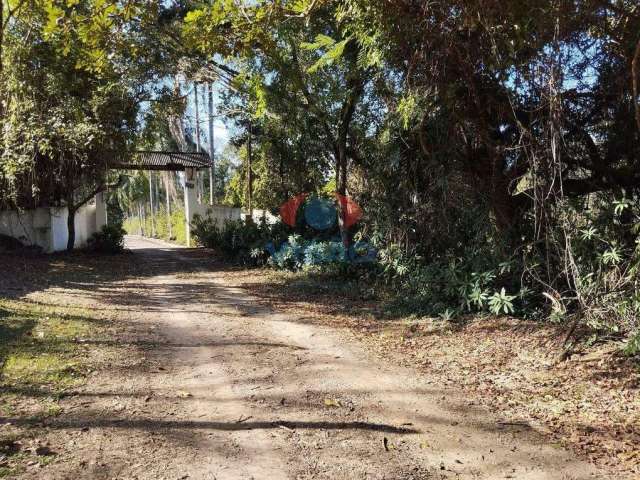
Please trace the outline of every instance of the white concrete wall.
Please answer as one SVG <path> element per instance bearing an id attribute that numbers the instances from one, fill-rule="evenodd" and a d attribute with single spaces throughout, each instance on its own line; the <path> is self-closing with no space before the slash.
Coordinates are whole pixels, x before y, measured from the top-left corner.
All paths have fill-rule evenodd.
<path id="1" fill-rule="evenodd" d="M 50 252 L 63 251 L 67 249 L 68 231 L 67 223 L 68 215 L 67 207 L 63 208 L 51 209 L 52 235 L 52 242 L 49 249 L 45 248 L 45 251 Z"/>
<path id="2" fill-rule="evenodd" d="M 80 249 L 86 247 L 88 243 L 88 239 L 96 232 L 100 230 L 103 226 L 98 224 L 96 212 L 96 204 L 87 204 L 79 209 L 75 217 L 75 248 Z M 51 209 L 52 240 L 49 248 L 43 247 L 47 252 L 65 251 L 67 247 L 68 237 L 68 228 L 67 224 L 68 218 L 68 211 L 66 207 L 61 208 Z"/>
<path id="3" fill-rule="evenodd" d="M 95 198 L 95 227 L 97 231 L 100 231 L 103 227 L 107 225 L 108 221 L 107 216 L 107 207 L 105 199 L 103 193 L 98 193 Z"/>
<path id="4" fill-rule="evenodd" d="M 96 210 L 96 203 L 92 204 L 88 204 L 82 207 L 76 214 L 75 220 L 76 238 L 75 237 L 76 248 L 82 248 L 86 246 L 89 238 L 100 229 L 98 229 Z"/>
<path id="5" fill-rule="evenodd" d="M 204 205 L 197 203 L 194 209 L 196 214 L 204 218 L 208 217 L 217 221 L 219 225 L 222 225 L 225 220 L 237 220 L 241 219 L 241 209 L 222 205 Z"/>
<path id="6" fill-rule="evenodd" d="M 51 243 L 51 216 L 48 208 L 40 208 L 39 209 L 21 212 L 13 211 L 0 211 L 0 234 L 6 235 L 14 238 L 18 240 L 23 244 L 29 246 L 33 245 L 40 246 L 47 250 Z"/>
<path id="7" fill-rule="evenodd" d="M 255 223 L 261 223 L 263 218 L 265 219 L 267 224 L 271 225 L 276 223 L 278 221 L 278 217 L 272 214 L 266 210 L 254 209 L 253 212 L 252 218 Z M 241 215 L 243 220 L 249 217 L 249 213 L 244 211 Z"/>
<path id="8" fill-rule="evenodd" d="M 48 253 L 67 250 L 68 230 L 67 224 L 68 212 L 66 207 L 60 208 L 42 208 L 20 212 L 12 211 L 0 211 L 0 233 L 15 238 L 25 245 L 30 246 L 38 246 Z M 96 232 L 100 230 L 104 224 L 106 208 L 102 203 L 102 198 L 98 197 L 95 201 L 80 208 L 75 217 L 75 225 L 76 231 L 75 248 L 82 248 L 86 247 L 88 239 Z"/>

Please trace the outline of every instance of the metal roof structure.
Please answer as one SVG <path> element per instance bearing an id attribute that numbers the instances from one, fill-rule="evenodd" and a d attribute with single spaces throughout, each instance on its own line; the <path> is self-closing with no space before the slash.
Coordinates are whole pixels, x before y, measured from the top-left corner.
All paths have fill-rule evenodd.
<path id="1" fill-rule="evenodd" d="M 130 170 L 174 171 L 183 171 L 187 168 L 200 169 L 205 169 L 210 168 L 212 164 L 208 154 L 203 152 L 183 152 L 149 151 L 136 151 L 115 157 L 109 161 L 109 168 L 113 169 Z"/>

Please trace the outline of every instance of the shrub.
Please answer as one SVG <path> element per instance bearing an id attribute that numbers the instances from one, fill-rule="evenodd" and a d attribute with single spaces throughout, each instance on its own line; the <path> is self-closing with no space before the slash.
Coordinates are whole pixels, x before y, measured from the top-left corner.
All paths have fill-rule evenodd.
<path id="1" fill-rule="evenodd" d="M 367 244 L 363 242 L 356 242 L 346 249 L 341 240 L 321 240 L 317 239 L 305 240 L 302 236 L 295 234 L 288 237 L 287 241 L 282 244 L 278 250 L 273 252 L 268 262 L 276 268 L 290 270 L 314 270 L 320 272 L 329 272 L 351 276 L 365 273 L 369 271 L 369 266 L 376 263 L 376 252 Z"/>
<path id="2" fill-rule="evenodd" d="M 217 251 L 230 260 L 243 264 L 252 265 L 263 264 L 266 260 L 268 255 L 267 248 L 270 243 L 277 242 L 278 232 L 282 227 L 278 225 L 269 225 L 265 222 L 256 223 L 252 221 L 234 220 L 226 220 L 220 225 L 216 219 L 196 215 L 192 223 L 192 234 L 197 243 Z"/>
<path id="3" fill-rule="evenodd" d="M 108 224 L 118 227 L 122 227 L 124 223 L 124 212 L 119 202 L 117 197 L 115 195 L 110 197 L 106 203 Z"/>
<path id="4" fill-rule="evenodd" d="M 521 262 L 516 256 L 507 257 L 487 245 L 470 245 L 459 255 L 457 251 L 444 251 L 428 260 L 414 253 L 406 253 L 400 246 L 393 244 L 380 250 L 380 280 L 395 292 L 396 306 L 414 313 L 452 318 L 468 313 L 483 312 L 498 314 L 514 314 L 527 315 L 535 308 L 529 296 L 529 289 L 522 279 L 522 269 Z"/>
<path id="5" fill-rule="evenodd" d="M 640 331 L 637 331 L 635 334 L 631 335 L 624 349 L 624 353 L 629 356 L 633 356 L 640 355 Z"/>
<path id="6" fill-rule="evenodd" d="M 435 241 L 429 249 L 423 244 L 411 246 L 380 242 L 380 276 L 382 281 L 394 291 L 395 304 L 405 310 L 449 319 L 463 314 L 480 312 L 543 319 L 561 324 L 566 322 L 587 327 L 586 331 L 602 334 L 629 337 L 627 352 L 640 351 L 638 336 L 640 325 L 640 204 L 636 197 L 616 200 L 608 197 L 593 196 L 589 202 L 564 201 L 558 206 L 558 222 L 548 227 L 542 241 L 525 230 L 509 247 L 501 246 L 495 235 L 481 225 L 454 229 L 448 237 L 448 244 Z M 383 231 L 372 234 L 373 238 L 385 238 Z"/>
<path id="7" fill-rule="evenodd" d="M 4 234 L 0 234 L 0 251 L 11 251 L 24 249 L 25 247 L 21 241 L 17 239 Z"/>
<path id="8" fill-rule="evenodd" d="M 93 234 L 88 241 L 88 247 L 92 252 L 113 254 L 120 253 L 124 250 L 124 238 L 125 232 L 121 227 L 112 225 L 106 225 L 100 231 Z"/>
<path id="9" fill-rule="evenodd" d="M 301 268 L 303 264 L 305 243 L 301 236 L 296 234 L 289 236 L 288 240 L 282 244 L 278 250 L 274 252 L 269 259 L 269 264 L 277 268 L 285 270 L 297 270 Z"/>

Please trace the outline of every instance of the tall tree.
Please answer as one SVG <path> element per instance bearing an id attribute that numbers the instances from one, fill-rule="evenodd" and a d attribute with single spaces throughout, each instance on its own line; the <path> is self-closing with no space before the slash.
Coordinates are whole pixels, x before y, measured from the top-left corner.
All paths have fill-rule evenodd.
<path id="1" fill-rule="evenodd" d="M 150 97 L 149 85 L 163 67 L 158 58 L 158 43 L 154 43 L 155 51 L 149 46 L 150 26 L 160 13 L 156 2 L 84 0 L 64 3 L 42 0 L 29 2 L 8 2 L 11 21 L 3 21 L 3 104 L 5 109 L 0 171 L 2 186 L 0 203 L 17 207 L 65 205 L 69 212 L 69 248 L 73 248 L 75 241 L 74 217 L 80 207 L 105 188 L 108 157 L 129 148 L 136 132 L 136 117 L 140 101 Z"/>
<path id="2" fill-rule="evenodd" d="M 346 194 L 348 187 L 348 163 L 357 158 L 358 139 L 355 135 L 360 130 L 352 127 L 359 107 L 363 105 L 370 71 L 361 67 L 359 44 L 344 28 L 338 9 L 340 2 L 290 1 L 266 3 L 240 2 L 236 3 L 217 1 L 210 6 L 194 9 L 185 17 L 185 37 L 187 42 L 213 58 L 224 56 L 240 66 L 231 82 L 252 98 L 253 116 L 264 123 L 272 125 L 277 121 L 277 116 L 286 111 L 305 118 L 303 134 L 317 138 L 316 146 L 321 149 L 320 157 L 332 157 L 338 193 Z"/>

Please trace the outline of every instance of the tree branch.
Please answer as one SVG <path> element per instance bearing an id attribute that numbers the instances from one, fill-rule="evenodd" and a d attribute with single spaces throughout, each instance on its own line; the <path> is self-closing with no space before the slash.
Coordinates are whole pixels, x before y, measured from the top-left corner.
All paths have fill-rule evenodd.
<path id="1" fill-rule="evenodd" d="M 328 138 L 335 146 L 337 141 L 331 129 L 327 120 L 327 116 L 324 111 L 317 107 L 305 81 L 304 74 L 303 74 L 299 63 L 296 48 L 292 41 L 291 44 L 291 50 L 295 73 L 295 80 L 307 103 L 307 106 L 317 115 Z"/>
<path id="2" fill-rule="evenodd" d="M 101 182 L 97 187 L 84 197 L 80 201 L 68 206 L 69 210 L 76 211 L 91 200 L 94 197 L 98 194 L 103 192 L 109 189 L 119 188 L 124 184 L 125 180 L 125 176 L 121 175 L 116 183 L 112 184 L 108 184 L 105 182 Z"/>
<path id="3" fill-rule="evenodd" d="M 627 172 L 617 172 L 606 176 L 596 175 L 583 179 L 569 179 L 563 180 L 563 189 L 566 194 L 570 196 L 580 196 L 595 192 L 608 191 L 620 188 L 636 189 L 640 188 L 640 174 L 630 174 Z"/>

